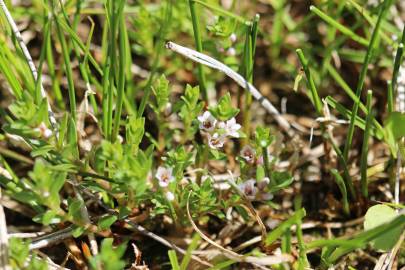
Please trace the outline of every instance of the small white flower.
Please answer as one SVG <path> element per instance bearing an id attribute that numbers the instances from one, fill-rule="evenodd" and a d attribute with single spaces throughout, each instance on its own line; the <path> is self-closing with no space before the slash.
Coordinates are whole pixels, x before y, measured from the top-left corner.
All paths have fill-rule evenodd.
<path id="1" fill-rule="evenodd" d="M 160 167 L 162 166 L 159 166 L 155 176 L 159 181 L 159 185 L 162 187 L 166 187 L 170 184 L 169 183 L 174 181 L 175 179 L 172 174 L 172 168 Z"/>
<path id="2" fill-rule="evenodd" d="M 122 136 L 118 134 L 117 137 L 117 141 L 121 144 L 122 144 L 124 140 Z"/>
<path id="3" fill-rule="evenodd" d="M 217 133 L 214 133 L 211 137 L 211 134 L 208 134 L 208 143 L 210 148 L 215 149 L 222 148 L 224 144 L 225 140 L 225 136 L 222 136 Z"/>
<path id="4" fill-rule="evenodd" d="M 241 157 L 247 161 L 249 163 L 253 163 L 255 159 L 256 152 L 255 151 L 250 145 L 247 145 L 243 147 L 240 153 Z"/>
<path id="5" fill-rule="evenodd" d="M 171 192 L 169 191 L 165 193 L 165 196 L 168 201 L 173 201 L 175 198 L 174 194 Z"/>
<path id="6" fill-rule="evenodd" d="M 259 194 L 259 199 L 262 200 L 267 201 L 272 199 L 273 198 L 273 194 L 272 194 L 268 192 L 264 192 Z"/>
<path id="7" fill-rule="evenodd" d="M 259 190 L 255 187 L 256 181 L 253 179 L 249 179 L 243 183 L 239 184 L 239 187 L 249 200 L 254 200 L 258 191 Z"/>
<path id="8" fill-rule="evenodd" d="M 41 123 L 36 130 L 40 132 L 41 137 L 45 138 L 46 139 L 50 138 L 51 137 L 53 133 L 52 134 L 52 130 L 48 129 L 46 125 L 44 124 L 46 123 L 41 122 Z"/>
<path id="9" fill-rule="evenodd" d="M 214 130 L 216 125 L 217 121 L 213 115 L 208 111 L 205 111 L 204 114 L 198 117 L 198 120 L 200 123 L 199 129 L 204 130 L 210 132 Z"/>
<path id="10" fill-rule="evenodd" d="M 236 120 L 234 117 L 229 120 L 225 122 L 221 122 L 218 124 L 219 128 L 224 129 L 225 131 L 226 136 L 230 136 L 232 137 L 239 138 L 240 137 L 238 131 L 241 127 L 241 125 L 237 123 L 236 124 Z"/>
<path id="11" fill-rule="evenodd" d="M 270 182 L 270 179 L 268 177 L 264 177 L 261 181 L 258 181 L 257 185 L 258 189 L 262 191 L 267 187 Z"/>
<path id="12" fill-rule="evenodd" d="M 229 38 L 232 43 L 236 42 L 237 38 L 236 34 L 234 33 L 232 33 L 229 37 Z"/>
<path id="13" fill-rule="evenodd" d="M 226 51 L 228 52 L 226 52 L 228 56 L 235 56 L 236 54 L 236 50 L 232 47 L 231 47 Z"/>

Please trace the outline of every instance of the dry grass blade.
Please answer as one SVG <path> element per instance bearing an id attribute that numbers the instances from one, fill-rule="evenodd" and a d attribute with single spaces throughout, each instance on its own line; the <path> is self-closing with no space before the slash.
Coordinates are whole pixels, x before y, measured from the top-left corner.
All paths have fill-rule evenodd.
<path id="1" fill-rule="evenodd" d="M 239 85 L 251 93 L 254 98 L 271 114 L 272 114 L 280 126 L 291 136 L 293 135 L 293 131 L 289 123 L 279 112 L 268 99 L 265 98 L 253 85 L 248 82 L 239 74 L 224 64 L 215 59 L 211 57 L 186 47 L 184 47 L 173 42 L 168 42 L 165 47 L 188 58 L 196 62 L 207 66 L 220 71 L 224 73 L 235 81 Z"/>
<path id="2" fill-rule="evenodd" d="M 29 247 L 31 249 L 29 250 L 39 249 L 58 243 L 66 239 L 71 237 L 73 232 L 73 228 L 69 227 L 43 236 L 37 238 L 37 239 L 33 240 Z"/>
<path id="3" fill-rule="evenodd" d="M 224 256 L 230 259 L 235 261 L 240 262 L 250 263 L 261 269 L 269 269 L 263 266 L 278 264 L 291 261 L 292 259 L 290 255 L 270 256 L 260 257 L 246 256 L 242 255 L 228 249 L 227 249 L 216 243 L 203 233 L 197 226 L 192 219 L 190 212 L 189 205 L 189 200 L 191 193 L 191 191 L 188 196 L 186 208 L 188 217 L 191 224 L 195 231 L 206 241 L 210 244 L 222 251 Z"/>

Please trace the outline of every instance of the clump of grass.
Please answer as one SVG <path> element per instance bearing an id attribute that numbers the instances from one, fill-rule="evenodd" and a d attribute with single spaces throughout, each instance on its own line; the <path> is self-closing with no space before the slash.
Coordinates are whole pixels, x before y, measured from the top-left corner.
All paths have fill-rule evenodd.
<path id="1" fill-rule="evenodd" d="M 346 2 L 326 1 L 309 9 L 301 3 L 290 4 L 286 1 L 256 4 L 252 2 L 228 7 L 200 0 L 155 2 L 139 1 L 133 4 L 123 0 L 98 3 L 91 1 L 34 1 L 31 6 L 11 6 L 0 0 L 5 26 L 0 36 L 0 69 L 2 84 L 0 151 L 1 224 L 0 267 L 15 269 L 46 269 L 66 267 L 70 269 L 144 269 L 157 267 L 172 269 L 270 269 L 328 269 L 344 262 L 360 268 L 381 250 L 389 253 L 385 265 L 402 264 L 404 259 L 399 251 L 403 241 L 404 213 L 400 198 L 401 177 L 395 178 L 393 203 L 382 190 L 390 181 L 382 171 L 399 172 L 402 166 L 404 127 L 404 116 L 395 105 L 403 56 L 405 29 L 397 42 L 389 36 L 401 33 L 387 14 L 397 7 L 388 0 L 367 12 L 354 0 Z M 387 85 L 387 103 L 372 98 L 381 94 L 377 83 L 387 71 L 393 72 Z M 278 97 L 289 97 L 288 116 L 279 108 Z M 27 44 L 19 30 L 22 24 L 35 38 Z M 355 90 L 346 79 L 357 71 L 361 70 Z M 362 130 L 362 148 L 355 147 L 356 127 Z M 307 28 L 318 29 L 318 40 L 308 39 Z M 391 45 L 396 57 L 382 50 Z M 362 103 L 362 90 L 368 88 L 366 101 Z M 368 257 L 360 256 L 359 248 L 371 253 Z M 349 73 L 340 66 L 355 66 Z M 305 77 L 306 85 L 300 85 L 301 77 Z M 335 111 L 345 119 L 336 119 Z M 26 223 L 35 233 L 27 232 Z M 266 87 L 274 91 L 265 94 Z"/>

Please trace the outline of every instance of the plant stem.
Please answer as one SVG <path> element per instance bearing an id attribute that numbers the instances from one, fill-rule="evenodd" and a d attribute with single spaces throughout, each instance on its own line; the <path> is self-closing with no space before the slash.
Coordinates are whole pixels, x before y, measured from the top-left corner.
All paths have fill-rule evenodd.
<path id="1" fill-rule="evenodd" d="M 189 0 L 188 2 L 191 15 L 194 36 L 196 49 L 198 52 L 202 52 L 203 50 L 201 36 L 199 21 L 196 10 L 195 6 L 195 2 L 193 0 Z M 197 68 L 198 68 L 199 85 L 202 93 L 203 98 L 206 103 L 206 105 L 209 105 L 209 100 L 206 85 L 206 79 L 203 66 L 202 64 L 198 64 Z"/>
<path id="2" fill-rule="evenodd" d="M 369 112 L 366 118 L 366 124 L 364 133 L 362 149 L 361 154 L 361 163 L 360 167 L 361 173 L 361 188 L 363 196 L 367 198 L 368 196 L 368 188 L 367 171 L 367 167 L 368 147 L 368 143 L 370 135 L 371 121 L 373 117 L 371 111 L 372 91 L 368 89 L 367 98 L 367 102 L 366 104 L 368 112 Z"/>
<path id="3" fill-rule="evenodd" d="M 119 67 L 118 76 L 117 97 L 114 118 L 114 128 L 112 133 L 111 142 L 115 142 L 119 132 L 120 123 L 122 110 L 123 100 L 125 93 L 125 82 L 126 78 L 125 69 L 126 59 L 125 61 L 127 51 L 125 39 L 125 18 L 122 14 L 123 6 L 124 8 L 125 1 L 121 1 L 121 5 L 118 12 L 118 16 L 117 20 L 119 20 Z"/>

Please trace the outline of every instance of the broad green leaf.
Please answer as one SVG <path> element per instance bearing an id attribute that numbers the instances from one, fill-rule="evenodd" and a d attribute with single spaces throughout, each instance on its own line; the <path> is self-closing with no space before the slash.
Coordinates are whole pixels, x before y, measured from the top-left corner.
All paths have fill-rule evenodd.
<path id="1" fill-rule="evenodd" d="M 385 128 L 385 140 L 386 142 L 389 146 L 392 154 L 396 157 L 397 150 L 397 146 L 396 144 L 398 140 L 405 136 L 405 113 L 396 112 L 392 112 L 387 118 L 385 121 L 384 130 Z"/>
<path id="2" fill-rule="evenodd" d="M 397 216 L 397 214 L 394 209 L 386 205 L 376 205 L 369 208 L 365 216 L 364 227 L 365 230 L 369 230 L 374 228 L 380 225 L 390 221 Z M 402 232 L 403 226 L 390 231 L 382 233 L 382 234 L 372 241 L 373 247 L 376 249 L 387 251 L 395 245 L 399 238 Z"/>

